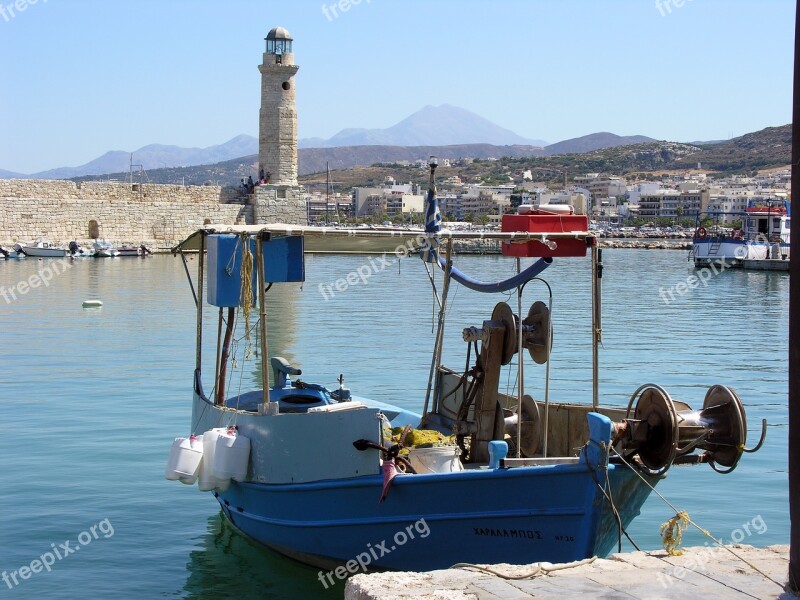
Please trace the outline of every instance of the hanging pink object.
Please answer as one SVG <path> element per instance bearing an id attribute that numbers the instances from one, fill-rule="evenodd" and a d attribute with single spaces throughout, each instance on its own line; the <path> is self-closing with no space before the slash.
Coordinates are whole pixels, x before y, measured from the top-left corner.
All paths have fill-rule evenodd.
<path id="1" fill-rule="evenodd" d="M 397 475 L 397 469 L 393 458 L 383 461 L 383 470 L 384 482 L 381 499 L 379 500 L 379 504 L 386 499 L 393 480 Z"/>

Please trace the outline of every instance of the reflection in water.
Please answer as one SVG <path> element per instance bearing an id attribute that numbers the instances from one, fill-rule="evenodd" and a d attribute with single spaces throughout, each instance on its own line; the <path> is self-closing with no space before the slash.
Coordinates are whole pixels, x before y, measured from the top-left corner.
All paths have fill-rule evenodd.
<path id="1" fill-rule="evenodd" d="M 287 558 L 252 541 L 237 532 L 223 516 L 221 511 L 207 520 L 207 533 L 198 542 L 199 548 L 190 552 L 187 568 L 188 576 L 183 589 L 186 598 L 198 600 L 212 598 L 237 598 L 284 599 L 289 598 L 318 599 L 342 598 L 344 587 L 342 581 L 326 591 L 316 575 L 318 570 Z"/>

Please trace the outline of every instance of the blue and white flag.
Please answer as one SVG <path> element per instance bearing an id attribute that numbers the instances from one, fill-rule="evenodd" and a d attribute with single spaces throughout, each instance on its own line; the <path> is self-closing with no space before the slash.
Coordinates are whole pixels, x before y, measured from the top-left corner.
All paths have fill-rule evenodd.
<path id="1" fill-rule="evenodd" d="M 425 221 L 425 232 L 429 234 L 433 233 L 437 233 L 441 231 L 441 221 L 442 221 L 435 189 L 431 187 L 428 192 Z M 439 238 L 432 238 L 425 242 L 421 250 L 422 259 L 426 262 L 436 262 L 435 256 L 438 251 L 439 245 Z"/>

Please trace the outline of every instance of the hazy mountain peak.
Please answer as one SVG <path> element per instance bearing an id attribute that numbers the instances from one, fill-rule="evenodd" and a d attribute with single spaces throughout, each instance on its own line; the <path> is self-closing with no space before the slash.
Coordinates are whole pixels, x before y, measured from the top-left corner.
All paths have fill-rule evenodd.
<path id="1" fill-rule="evenodd" d="M 468 110 L 448 104 L 444 104 L 437 106 L 427 105 L 389 128 L 381 129 L 345 128 L 328 140 L 310 139 L 300 141 L 300 147 L 327 147 L 375 145 L 409 146 L 475 144 L 480 143 L 498 145 L 526 145 L 543 146 L 545 141 L 527 139 L 484 118 Z"/>

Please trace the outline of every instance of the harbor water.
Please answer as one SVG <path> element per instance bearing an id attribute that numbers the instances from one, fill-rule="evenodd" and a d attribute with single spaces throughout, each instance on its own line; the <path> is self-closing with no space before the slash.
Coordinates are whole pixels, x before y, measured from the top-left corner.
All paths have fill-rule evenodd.
<path id="1" fill-rule="evenodd" d="M 222 520 L 214 496 L 163 478 L 165 462 L 173 438 L 189 433 L 195 346 L 195 309 L 180 258 L 158 255 L 146 259 L 0 260 L 0 471 L 3 488 L 0 507 L 0 598 L 155 598 L 341 598 L 344 584 L 325 589 L 316 570 L 282 557 L 242 537 Z M 600 395 L 602 404 L 626 405 L 633 391 L 643 383 L 660 383 L 675 397 L 699 409 L 709 385 L 731 385 L 745 402 L 748 418 L 748 446 L 757 443 L 762 417 L 770 422 L 766 441 L 760 452 L 745 455 L 734 473 L 719 476 L 706 465 L 672 468 L 657 490 L 720 540 L 762 546 L 788 543 L 787 402 L 788 273 L 693 270 L 683 251 L 622 249 L 603 252 L 603 348 L 600 355 Z M 275 285 L 269 292 L 269 354 L 283 356 L 303 371 L 303 380 L 334 387 L 341 372 L 353 393 L 420 411 L 424 400 L 432 346 L 434 302 L 425 270 L 418 258 L 312 255 L 307 258 L 305 284 Z M 551 368 L 550 401 L 591 403 L 591 338 L 589 260 L 558 259 L 542 275 L 552 290 L 554 341 Z M 517 313 L 517 295 L 480 295 L 455 285 L 451 287 L 444 364 L 462 370 L 466 351 L 460 330 L 488 319 L 495 303 L 506 299 Z M 675 512 L 653 494 L 628 532 L 640 549 L 660 548 L 659 526 Z M 457 256 L 457 266 L 480 280 L 498 280 L 514 273 L 513 260 L 495 256 Z M 527 361 L 525 391 L 543 400 L 545 368 Z M 522 303 L 524 314 L 535 299 L 549 302 L 547 285 L 536 280 L 525 287 Z M 259 372 L 241 370 L 232 384 L 234 391 L 251 389 Z M 702 547 L 709 539 L 689 529 L 683 543 Z M 502 391 L 514 389 L 515 370 L 504 373 Z M 102 299 L 102 308 L 82 308 L 86 299 Z M 325 440 L 309 439 L 308 443 L 325 452 Z M 207 344 L 203 362 L 213 364 L 213 353 Z"/>

